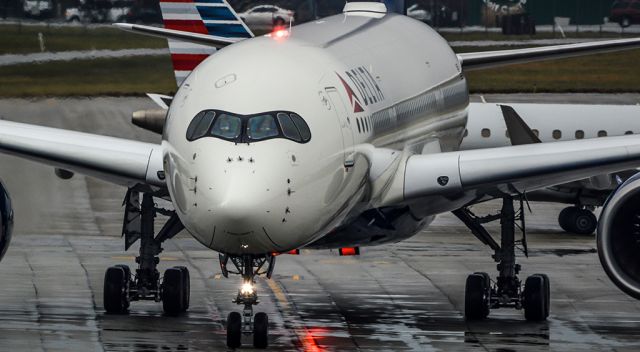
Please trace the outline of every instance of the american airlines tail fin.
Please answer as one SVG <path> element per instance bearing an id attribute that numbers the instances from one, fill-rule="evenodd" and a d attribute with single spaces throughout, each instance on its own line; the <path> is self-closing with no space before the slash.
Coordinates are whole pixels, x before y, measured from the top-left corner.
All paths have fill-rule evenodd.
<path id="1" fill-rule="evenodd" d="M 160 0 L 160 6 L 164 23 L 164 27 L 168 29 L 227 38 L 235 40 L 240 40 L 253 37 L 253 34 L 226 0 Z M 192 42 L 169 39 L 168 41 L 177 84 L 180 85 L 193 69 L 210 55 L 217 51 L 214 47 L 192 43 Z"/>

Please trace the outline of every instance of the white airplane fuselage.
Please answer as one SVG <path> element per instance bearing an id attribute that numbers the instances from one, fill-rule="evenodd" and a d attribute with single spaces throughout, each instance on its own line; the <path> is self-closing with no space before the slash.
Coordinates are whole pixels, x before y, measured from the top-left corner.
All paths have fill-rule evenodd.
<path id="1" fill-rule="evenodd" d="M 414 210 L 408 208 L 388 210 L 408 217 L 403 226 L 379 224 L 387 217 L 376 215 L 393 185 L 395 172 L 409 153 L 422 153 L 425 147 L 434 152 L 454 150 L 459 146 L 466 123 L 469 99 L 467 86 L 456 56 L 444 39 L 428 26 L 404 16 L 361 13 L 339 15 L 295 27 L 288 37 L 265 36 L 243 41 L 221 50 L 198 66 L 179 89 L 169 110 L 163 141 L 165 175 L 170 195 L 178 215 L 189 232 L 206 247 L 229 254 L 260 254 L 288 251 L 333 235 L 334 241 L 321 245 L 327 247 L 353 243 L 340 240 L 341 233 L 360 231 L 367 226 L 389 240 L 409 237 L 428 224 L 441 208 Z M 187 129 L 196 115 L 206 109 L 246 116 L 263 113 L 292 112 L 302 117 L 311 129 L 311 139 L 305 143 L 279 138 L 239 143 L 210 136 L 191 141 L 186 138 Z M 372 160 L 363 151 L 368 146 L 398 151 L 399 156 L 374 183 L 370 176 Z"/>

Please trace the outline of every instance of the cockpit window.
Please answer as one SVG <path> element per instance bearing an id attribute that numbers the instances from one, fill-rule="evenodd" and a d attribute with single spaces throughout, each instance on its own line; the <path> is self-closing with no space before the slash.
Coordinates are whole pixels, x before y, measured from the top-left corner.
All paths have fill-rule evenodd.
<path id="1" fill-rule="evenodd" d="M 206 135 L 208 131 L 215 116 L 215 111 L 203 111 L 198 114 L 193 120 L 190 124 L 187 130 L 187 140 L 194 140 L 202 137 Z"/>
<path id="2" fill-rule="evenodd" d="M 307 124 L 302 117 L 297 114 L 289 112 L 271 112 L 244 116 L 216 110 L 206 110 L 197 114 L 188 126 L 186 136 L 188 141 L 192 141 L 207 136 L 224 139 L 236 143 L 249 143 L 276 138 L 285 138 L 300 143 L 307 143 L 311 138 L 311 132 Z"/>
<path id="3" fill-rule="evenodd" d="M 213 125 L 211 133 L 212 136 L 219 137 L 232 140 L 236 139 L 240 136 L 242 129 L 242 120 L 238 117 L 223 113 L 218 116 Z"/>
<path id="4" fill-rule="evenodd" d="M 295 124 L 299 131 L 303 141 L 305 142 L 311 139 L 311 133 L 309 128 L 304 119 L 298 115 L 294 113 L 291 113 L 290 115 Z"/>
<path id="5" fill-rule="evenodd" d="M 271 137 L 275 137 L 279 135 L 278 127 L 275 120 L 273 116 L 268 114 L 250 117 L 248 121 L 247 131 L 247 135 L 250 140 L 260 140 L 265 139 Z"/>
<path id="6" fill-rule="evenodd" d="M 303 141 L 298 130 L 288 114 L 284 113 L 278 113 L 277 115 L 278 121 L 283 131 L 284 136 L 293 140 L 300 142 Z"/>

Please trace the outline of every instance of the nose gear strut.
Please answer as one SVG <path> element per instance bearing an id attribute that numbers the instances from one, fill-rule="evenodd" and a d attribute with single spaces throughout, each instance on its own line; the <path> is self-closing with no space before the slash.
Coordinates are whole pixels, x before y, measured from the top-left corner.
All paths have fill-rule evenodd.
<path id="1" fill-rule="evenodd" d="M 471 231 L 480 241 L 494 250 L 493 259 L 497 262 L 498 278 L 493 284 L 488 273 L 476 273 L 469 275 L 466 282 L 465 299 L 465 315 L 468 320 L 485 319 L 489 314 L 490 310 L 505 307 L 525 310 L 525 319 L 533 321 L 543 321 L 549 316 L 550 296 L 550 287 L 548 275 L 542 274 L 535 274 L 527 278 L 523 287 L 518 275 L 521 269 L 520 265 L 516 263 L 515 247 L 517 243 L 521 243 L 525 256 L 528 256 L 526 237 L 524 202 L 524 197 L 520 197 L 520 210 L 514 212 L 513 197 L 504 197 L 500 214 L 478 217 L 466 207 L 452 211 Z M 501 239 L 499 245 L 482 225 L 500 219 L 501 227 Z M 523 236 L 521 241 L 515 241 L 515 231 L 516 225 L 522 232 Z"/>
<path id="2" fill-rule="evenodd" d="M 241 336 L 253 334 L 253 344 L 255 348 L 266 348 L 268 345 L 268 316 L 262 312 L 257 313 L 253 316 L 253 306 L 259 304 L 255 279 L 256 276 L 264 275 L 270 280 L 275 266 L 275 256 L 269 255 L 260 257 L 246 254 L 237 256 L 224 254 L 219 254 L 220 264 L 223 275 L 228 278 L 229 274 L 242 275 L 242 286 L 239 288 L 237 296 L 232 302 L 243 306 L 242 314 L 236 312 L 232 312 L 228 315 L 227 324 L 227 346 L 230 348 L 237 348 L 241 346 Z M 229 270 L 228 266 L 230 260 L 236 270 Z"/>

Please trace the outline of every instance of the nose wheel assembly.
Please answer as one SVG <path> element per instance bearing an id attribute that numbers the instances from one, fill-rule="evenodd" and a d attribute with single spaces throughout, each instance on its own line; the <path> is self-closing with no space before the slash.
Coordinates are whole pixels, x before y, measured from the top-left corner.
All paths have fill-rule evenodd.
<path id="1" fill-rule="evenodd" d="M 489 314 L 491 309 L 506 308 L 524 309 L 525 318 L 530 321 L 545 321 L 549 315 L 550 305 L 550 282 L 548 276 L 544 274 L 535 274 L 528 277 L 523 286 L 521 281 L 518 277 L 521 267 L 516 261 L 515 250 L 516 246 L 515 233 L 516 226 L 522 230 L 523 236 L 520 243 L 526 256 L 528 255 L 523 204 L 523 199 L 520 200 L 520 208 L 517 213 L 514 210 L 512 197 L 504 197 L 500 214 L 478 217 L 467 208 L 463 208 L 453 212 L 471 231 L 477 238 L 494 250 L 493 258 L 497 263 L 498 276 L 496 281 L 492 282 L 488 273 L 475 273 L 468 276 L 466 281 L 465 296 L 465 317 L 469 320 L 478 320 L 486 318 Z M 500 219 L 501 227 L 501 244 L 497 243 L 482 224 Z"/>
<path id="2" fill-rule="evenodd" d="M 162 243 L 180 232 L 184 227 L 174 212 L 156 208 L 151 194 L 144 193 L 140 203 L 140 193 L 130 190 L 125 198 L 125 216 L 123 230 L 127 249 L 139 239 L 140 243 L 139 254 L 136 258 L 137 268 L 134 274 L 127 265 L 118 265 L 108 268 L 105 274 L 103 296 L 104 308 L 107 313 L 121 314 L 127 312 L 132 301 L 147 300 L 162 302 L 164 312 L 168 315 L 177 315 L 189 309 L 190 283 L 190 276 L 187 267 L 178 266 L 166 269 L 162 278 L 157 268 L 160 260 L 158 256 L 162 251 Z M 162 212 L 170 217 L 158 234 L 154 236 L 154 222 L 157 212 Z"/>
<path id="3" fill-rule="evenodd" d="M 268 317 L 266 313 L 260 312 L 253 314 L 253 306 L 259 304 L 255 278 L 256 276 L 263 275 L 270 279 L 275 265 L 275 256 L 268 256 L 258 257 L 251 255 L 232 256 L 224 254 L 220 254 L 220 262 L 222 273 L 226 278 L 230 274 L 242 275 L 242 284 L 233 303 L 243 306 L 242 313 L 236 312 L 229 313 L 227 320 L 227 346 L 230 348 L 239 348 L 242 344 L 242 335 L 253 335 L 253 347 L 263 349 L 268 347 Z M 229 270 L 227 266 L 230 260 L 235 270 Z"/>

